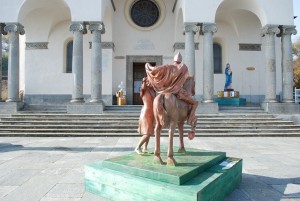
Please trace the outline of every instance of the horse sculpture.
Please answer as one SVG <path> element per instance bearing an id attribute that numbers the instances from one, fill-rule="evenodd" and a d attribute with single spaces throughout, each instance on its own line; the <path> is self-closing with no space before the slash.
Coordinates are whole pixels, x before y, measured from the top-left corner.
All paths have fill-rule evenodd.
<path id="1" fill-rule="evenodd" d="M 176 162 L 173 156 L 174 155 L 173 150 L 173 138 L 176 127 L 178 125 L 179 134 L 180 142 L 180 147 L 178 152 L 185 152 L 183 137 L 184 133 L 183 128 L 184 122 L 188 119 L 191 108 L 191 105 L 177 98 L 174 94 L 170 93 L 160 94 L 155 97 L 153 104 L 153 108 L 154 116 L 156 123 L 154 131 L 155 135 L 155 139 L 154 162 L 156 163 L 163 164 L 160 154 L 160 139 L 162 128 L 169 128 L 168 134 L 169 136 L 169 140 L 167 156 L 168 156 L 167 161 L 167 165 L 175 166 Z M 184 89 L 193 96 L 195 93 L 195 83 L 194 78 L 191 76 L 186 79 L 186 80 L 183 86 Z M 193 139 L 195 135 L 196 120 L 192 126 L 192 130 L 189 134 L 189 139 Z"/>

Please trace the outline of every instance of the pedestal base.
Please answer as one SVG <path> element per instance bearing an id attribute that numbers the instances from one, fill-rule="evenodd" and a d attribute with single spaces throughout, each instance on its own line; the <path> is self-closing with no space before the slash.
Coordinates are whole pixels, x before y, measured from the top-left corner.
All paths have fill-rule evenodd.
<path id="1" fill-rule="evenodd" d="M 262 103 L 261 105 L 263 109 L 267 112 L 271 114 L 299 114 L 300 112 L 300 104 L 292 103 Z"/>
<path id="2" fill-rule="evenodd" d="M 226 157 L 225 152 L 218 152 L 194 149 L 187 149 L 187 153 L 175 153 L 174 157 L 177 163 L 177 167 L 171 167 L 164 165 L 152 164 L 153 155 L 143 156 L 134 153 L 86 165 L 85 170 L 85 187 L 86 191 L 114 200 L 172 200 L 176 201 L 189 200 L 189 201 L 196 200 L 206 201 L 211 200 L 224 200 L 225 196 L 232 192 L 236 186 L 241 181 L 242 175 L 242 160 L 240 159 Z M 165 162 L 166 151 L 162 151 L 161 156 Z"/>
<path id="3" fill-rule="evenodd" d="M 241 106 L 246 105 L 246 99 L 242 98 L 215 98 L 215 100 L 219 105 L 220 106 Z"/>
<path id="4" fill-rule="evenodd" d="M 24 107 L 24 103 L 22 102 L 0 102 L 0 114 L 15 114 Z"/>

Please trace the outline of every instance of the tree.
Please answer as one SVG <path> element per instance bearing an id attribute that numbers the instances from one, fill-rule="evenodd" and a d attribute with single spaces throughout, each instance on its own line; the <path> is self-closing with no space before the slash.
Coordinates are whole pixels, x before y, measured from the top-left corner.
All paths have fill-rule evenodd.
<path id="1" fill-rule="evenodd" d="M 293 63 L 294 69 L 294 87 L 299 88 L 300 88 L 300 39 L 296 40 L 293 44 L 293 49 L 294 65 Z"/>
<path id="2" fill-rule="evenodd" d="M 7 76 L 8 72 L 8 53 L 6 52 L 2 52 L 2 76 Z"/>
<path id="3" fill-rule="evenodd" d="M 2 35 L 2 42 L 1 40 L 2 46 L 2 51 L 1 49 L 2 53 L 2 76 L 7 76 L 8 68 L 8 35 Z"/>

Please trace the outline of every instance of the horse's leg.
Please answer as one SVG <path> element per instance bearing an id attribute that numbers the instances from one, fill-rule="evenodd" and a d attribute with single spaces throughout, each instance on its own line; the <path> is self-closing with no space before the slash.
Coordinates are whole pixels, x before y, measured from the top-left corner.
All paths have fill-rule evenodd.
<path id="1" fill-rule="evenodd" d="M 188 133 L 188 137 L 190 140 L 194 139 L 196 131 L 197 119 L 197 117 L 192 125 L 192 130 Z"/>
<path id="2" fill-rule="evenodd" d="M 176 164 L 176 162 L 174 158 L 173 157 L 174 153 L 173 152 L 173 140 L 174 132 L 176 127 L 176 123 L 172 122 L 170 125 L 169 134 L 169 138 L 168 153 L 167 165 L 175 166 Z"/>
<path id="3" fill-rule="evenodd" d="M 155 128 L 155 143 L 154 158 L 154 163 L 159 164 L 163 164 L 163 162 L 160 155 L 160 139 L 162 127 L 157 121 Z"/>
<path id="4" fill-rule="evenodd" d="M 179 123 L 178 124 L 179 137 L 180 143 L 180 148 L 178 150 L 179 153 L 185 153 L 186 151 L 184 145 L 184 138 L 183 140 L 184 136 L 184 130 L 183 128 L 184 124 L 185 123 L 181 122 Z"/>

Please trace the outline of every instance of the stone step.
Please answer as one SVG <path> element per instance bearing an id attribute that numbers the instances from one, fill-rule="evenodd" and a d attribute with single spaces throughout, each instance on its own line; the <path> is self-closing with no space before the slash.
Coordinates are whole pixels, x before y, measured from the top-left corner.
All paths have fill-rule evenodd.
<path id="1" fill-rule="evenodd" d="M 54 125 L 45 124 L 0 124 L 0 128 L 1 130 L 10 129 L 43 129 L 105 129 L 126 129 L 137 130 L 137 124 L 125 125 L 127 124 L 121 124 L 115 123 L 117 124 L 82 124 L 78 125 L 62 124 L 52 124 Z M 226 126 L 220 125 L 209 125 L 211 126 L 198 124 L 196 129 L 209 129 L 213 130 L 220 129 L 232 129 L 230 130 L 239 129 L 251 129 L 255 130 L 260 129 L 299 129 L 300 131 L 300 125 L 250 125 L 246 126 L 238 125 L 235 126 L 231 125 L 224 127 Z M 190 126 L 187 125 L 183 127 L 186 129 L 190 129 Z"/>
<path id="2" fill-rule="evenodd" d="M 30 113 L 25 112 L 1 117 L 0 124 L 0 136 L 89 136 L 101 137 L 108 136 L 140 136 L 137 132 L 139 118 L 140 114 L 141 106 L 111 106 L 106 108 L 103 114 L 69 114 L 61 112 L 57 113 L 38 112 Z M 223 111 L 218 114 L 196 114 L 198 120 L 196 132 L 198 136 L 296 136 L 300 135 L 300 125 L 296 125 L 290 121 L 284 121 L 260 110 L 260 112 L 252 112 L 259 110 L 256 108 L 245 107 L 241 113 L 237 112 L 239 108 L 231 108 L 229 113 Z M 168 135 L 168 129 L 163 129 L 162 133 L 163 137 Z M 185 134 L 190 130 L 190 126 L 185 125 Z M 175 136 L 179 136 L 176 130 Z"/>
<path id="3" fill-rule="evenodd" d="M 113 114 L 63 114 L 59 114 L 61 113 L 55 114 L 46 113 L 42 114 L 15 114 L 9 115 L 9 117 L 22 118 L 44 118 L 42 117 L 49 118 L 54 118 L 52 117 L 59 118 L 120 118 L 118 117 L 127 118 L 139 118 L 140 114 L 131 113 Z M 248 114 L 250 113 L 244 114 L 239 114 L 231 113 L 229 114 L 197 114 L 195 115 L 199 118 L 221 118 L 225 119 L 226 118 L 274 118 L 274 115 L 268 114 Z"/>
<path id="4" fill-rule="evenodd" d="M 64 104 L 25 104 L 24 107 L 20 113 L 53 113 L 57 114 L 58 113 L 67 113 L 67 106 Z"/>
<path id="5" fill-rule="evenodd" d="M 129 126 L 133 125 L 137 126 L 138 124 L 138 120 L 125 121 L 113 120 L 88 120 L 64 121 L 41 119 L 37 121 L 31 120 L 24 120 L 20 119 L 16 121 L 15 120 L 3 119 L 3 121 L 0 121 L 0 125 L 54 125 L 75 125 L 73 126 L 80 125 L 125 125 Z M 197 122 L 197 126 L 209 126 L 207 127 L 216 126 L 223 127 L 234 126 L 238 126 L 242 127 L 249 126 L 256 127 L 254 126 L 271 125 L 294 125 L 294 122 L 290 121 L 271 120 L 271 121 L 266 120 L 264 121 L 255 121 L 243 122 L 243 123 L 235 121 L 231 122 L 211 121 L 208 120 L 204 121 L 199 121 Z"/>
<path id="6" fill-rule="evenodd" d="M 220 106 L 219 108 L 219 112 L 222 113 L 249 113 L 260 114 L 267 113 L 259 106 L 241 106 L 237 107 L 233 106 Z"/>
<path id="7" fill-rule="evenodd" d="M 79 123 L 95 123 L 102 124 L 107 123 L 113 124 L 117 123 L 138 124 L 138 119 L 128 119 L 124 118 L 108 119 L 96 119 L 92 118 L 78 119 L 74 119 L 68 118 L 70 119 L 58 118 L 25 118 L 27 119 L 19 118 L 1 118 L 0 124 L 4 124 L 5 122 L 22 123 L 29 123 L 31 122 L 32 124 L 36 122 L 66 122 L 66 124 L 73 122 Z M 197 123 L 202 124 L 214 124 L 212 123 L 221 124 L 228 124 L 226 125 L 235 124 L 253 124 L 262 123 L 269 124 L 274 123 L 272 124 L 283 123 L 291 123 L 291 121 L 281 121 L 277 119 L 257 119 L 253 118 L 243 119 L 218 119 L 214 118 L 208 119 L 204 119 L 198 118 L 198 119 Z"/>
<path id="8" fill-rule="evenodd" d="M 130 113 L 114 114 L 108 113 L 110 114 L 94 114 L 96 115 L 88 114 L 63 114 L 57 113 L 59 114 L 46 113 L 40 114 L 34 113 L 30 114 L 26 113 L 28 114 L 14 114 L 9 116 L 11 117 L 28 118 L 35 117 L 39 117 L 37 118 L 44 117 L 55 117 L 74 118 L 87 118 L 85 117 L 92 118 L 114 118 L 122 116 L 124 118 L 126 117 L 139 118 L 140 114 L 138 113 Z M 248 117 L 259 118 L 257 117 L 264 118 L 274 118 L 274 116 L 269 114 L 245 114 L 237 113 L 239 114 L 231 113 L 229 114 L 197 114 L 195 115 L 199 118 L 229 118 Z"/>
<path id="9" fill-rule="evenodd" d="M 0 132 L 0 136 L 3 137 L 140 137 L 142 136 L 136 133 L 75 133 L 57 132 L 53 133 L 33 132 L 26 132 L 28 133 L 20 132 Z M 221 133 L 216 133 L 210 132 L 212 133 L 198 133 L 197 132 L 196 137 L 300 137 L 300 132 L 296 133 L 288 133 L 284 132 L 278 133 L 263 133 L 243 132 Z M 166 132 L 162 132 L 161 136 L 164 137 L 168 137 L 168 133 Z M 177 132 L 173 135 L 178 138 L 178 136 Z M 154 141 L 154 135 L 152 138 L 153 138 Z"/>
<path id="10" fill-rule="evenodd" d="M 94 128 L 90 129 L 84 128 L 72 128 L 64 129 L 66 128 L 56 129 L 58 128 L 47 129 L 23 128 L 10 128 L 12 129 L 6 128 L 1 128 L 0 133 L 16 132 L 21 133 L 39 132 L 50 133 L 62 132 L 69 133 L 132 133 L 137 131 L 133 129 L 124 128 L 120 129 L 116 128 Z M 217 129 L 197 128 L 195 133 L 234 133 L 238 132 L 243 133 L 250 133 L 248 132 L 255 133 L 300 133 L 300 132 L 299 128 L 293 129 L 261 129 L 263 128 L 255 129 L 226 129 L 228 128 Z M 167 132 L 167 128 L 162 131 Z"/>

